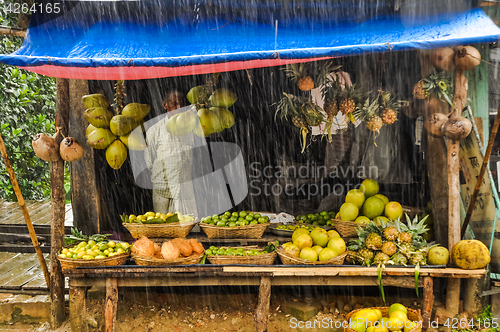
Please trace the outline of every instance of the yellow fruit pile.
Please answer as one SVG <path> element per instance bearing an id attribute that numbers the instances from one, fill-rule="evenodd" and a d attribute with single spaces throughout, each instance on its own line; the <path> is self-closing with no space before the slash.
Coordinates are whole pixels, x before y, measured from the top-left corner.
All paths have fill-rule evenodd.
<path id="1" fill-rule="evenodd" d="M 398 303 L 394 303 L 389 307 L 388 316 L 384 317 L 382 313 L 379 309 L 361 309 L 351 316 L 349 323 L 349 328 L 357 332 L 390 332 L 401 331 L 408 332 L 421 325 L 421 322 L 413 321 L 409 320 L 407 316 L 407 311 L 406 307 Z"/>
<path id="2" fill-rule="evenodd" d="M 379 186 L 375 180 L 371 179 L 365 179 L 362 183 L 359 189 L 353 189 L 348 192 L 345 199 L 345 203 L 341 207 L 339 212 L 336 217 L 346 221 L 354 221 L 360 224 L 366 224 L 371 220 L 380 225 L 382 221 L 387 222 L 390 220 L 396 220 L 402 217 L 403 211 L 401 204 L 395 201 L 391 201 L 385 196 L 381 194 L 378 194 Z"/>
<path id="3" fill-rule="evenodd" d="M 310 232 L 305 228 L 299 228 L 295 230 L 292 236 L 292 242 L 288 242 L 282 245 L 286 253 L 294 257 L 312 261 L 322 261 L 329 260 L 343 254 L 346 250 L 346 245 L 344 241 L 337 232 L 333 230 L 327 231 L 321 227 L 316 227 Z"/>
<path id="4" fill-rule="evenodd" d="M 130 252 L 130 245 L 126 242 L 105 241 L 97 242 L 97 243 L 91 239 L 88 243 L 84 241 L 80 242 L 76 246 L 69 248 L 65 248 L 60 251 L 58 255 L 62 258 L 79 259 L 101 259 L 118 255 Z"/>

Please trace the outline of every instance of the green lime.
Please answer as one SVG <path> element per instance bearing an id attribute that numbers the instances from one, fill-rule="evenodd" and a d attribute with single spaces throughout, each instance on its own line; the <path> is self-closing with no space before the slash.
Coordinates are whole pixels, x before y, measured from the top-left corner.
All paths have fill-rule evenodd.
<path id="1" fill-rule="evenodd" d="M 250 221 L 254 220 L 253 216 L 249 215 L 247 215 L 245 219 L 248 221 Z"/>
<path id="2" fill-rule="evenodd" d="M 255 213 L 254 215 L 254 219 L 255 218 L 257 219 L 261 217 L 260 213 Z"/>
<path id="3" fill-rule="evenodd" d="M 319 214 L 322 216 L 327 216 L 328 214 L 328 212 L 327 211 L 323 211 Z"/>
<path id="4" fill-rule="evenodd" d="M 238 218 L 239 216 L 238 212 L 234 212 L 233 211 L 232 216 Z"/>
<path id="5" fill-rule="evenodd" d="M 252 225 L 258 224 L 258 221 L 254 220 L 249 223 Z"/>
<path id="6" fill-rule="evenodd" d="M 267 222 L 267 220 L 265 218 L 261 217 L 259 219 L 258 217 L 258 222 L 259 224 L 263 224 Z"/>
<path id="7" fill-rule="evenodd" d="M 206 255 L 209 256 L 213 255 L 212 252 L 211 248 L 210 250 L 209 248 L 206 252 Z"/>
<path id="8" fill-rule="evenodd" d="M 219 219 L 219 216 L 216 214 L 215 214 L 211 217 L 214 219 Z"/>
<path id="9" fill-rule="evenodd" d="M 218 223 L 217 221 L 217 226 L 221 227 L 225 227 L 226 223 L 223 221 L 219 221 Z"/>
<path id="10" fill-rule="evenodd" d="M 247 216 L 247 212 L 245 211 L 241 211 L 239 214 L 239 216 L 245 218 Z"/>
<path id="11" fill-rule="evenodd" d="M 224 213 L 224 217 L 225 215 L 228 219 L 231 215 L 232 214 L 228 211 L 227 211 Z"/>
<path id="12" fill-rule="evenodd" d="M 228 226 L 231 227 L 236 227 L 237 226 L 236 222 L 231 222 L 233 221 L 229 222 Z"/>

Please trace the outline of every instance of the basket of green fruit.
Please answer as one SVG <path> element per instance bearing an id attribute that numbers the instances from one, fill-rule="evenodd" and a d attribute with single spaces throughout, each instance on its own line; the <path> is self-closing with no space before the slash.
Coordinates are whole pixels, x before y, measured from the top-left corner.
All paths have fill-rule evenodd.
<path id="1" fill-rule="evenodd" d="M 298 223 L 316 226 L 320 226 L 326 229 L 333 229 L 334 223 L 333 225 L 333 220 L 337 214 L 333 211 L 323 211 L 319 213 L 310 214 L 306 215 L 297 215 L 294 220 Z"/>
<path id="2" fill-rule="evenodd" d="M 210 217 L 201 218 L 200 227 L 206 234 L 208 238 L 261 238 L 265 230 L 270 223 L 270 218 L 269 217 L 258 212 L 250 212 L 243 211 L 239 212 L 226 212 L 221 215 L 214 215 Z"/>
<path id="3" fill-rule="evenodd" d="M 277 255 L 275 251 L 276 244 L 271 243 L 265 248 L 257 248 L 257 246 L 240 247 L 236 248 L 232 247 L 219 247 L 211 246 L 206 252 L 207 258 L 211 264 L 222 265 L 238 264 L 255 265 L 272 265 L 276 259 Z"/>
<path id="4" fill-rule="evenodd" d="M 273 224 L 269 225 L 269 230 L 274 234 L 279 236 L 288 237 L 292 237 L 294 231 L 298 228 L 304 228 L 310 231 L 311 231 L 315 228 L 314 226 L 310 226 L 299 224 L 291 224 L 275 223 L 271 223 Z"/>
<path id="5" fill-rule="evenodd" d="M 57 256 L 63 270 L 71 269 L 79 267 L 107 266 L 124 265 L 130 254 L 130 246 L 127 242 L 113 241 L 107 239 L 110 234 L 96 234 L 89 237 L 84 235 L 76 229 L 72 229 L 72 235 L 65 238 L 65 243 L 70 245 L 65 247 L 59 252 Z"/>
<path id="6" fill-rule="evenodd" d="M 185 238 L 198 222 L 192 215 L 183 215 L 179 212 L 166 214 L 151 212 L 146 212 L 145 214 L 136 216 L 137 215 L 120 215 L 123 225 L 131 234 L 136 239 L 144 236 L 150 238 Z"/>

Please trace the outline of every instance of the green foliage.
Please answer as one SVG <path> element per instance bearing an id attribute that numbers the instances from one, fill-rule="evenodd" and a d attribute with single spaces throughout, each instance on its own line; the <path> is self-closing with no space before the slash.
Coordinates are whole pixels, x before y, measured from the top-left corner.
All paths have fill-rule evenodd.
<path id="1" fill-rule="evenodd" d="M 33 151 L 31 143 L 32 137 L 38 133 L 45 133 L 50 135 L 54 133 L 54 123 L 56 88 L 54 78 L 39 75 L 11 66 L 0 64 L 0 133 L 4 140 L 9 158 L 24 198 L 28 200 L 50 198 L 50 164 L 38 158 Z M 0 198 L 14 201 L 16 200 L 5 165 L 2 158 L 0 158 Z M 22 43 L 22 38 L 6 36 L 1 36 L 0 41 L 0 53 L 5 54 L 11 53 L 20 47 Z M 0 25 L 13 25 L 13 18 L 0 11 Z"/>

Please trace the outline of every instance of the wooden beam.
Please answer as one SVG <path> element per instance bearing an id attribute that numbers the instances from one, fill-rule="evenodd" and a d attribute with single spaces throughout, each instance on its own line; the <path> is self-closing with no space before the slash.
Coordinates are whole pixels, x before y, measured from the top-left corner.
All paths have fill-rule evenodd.
<path id="1" fill-rule="evenodd" d="M 257 307 L 255 311 L 254 316 L 256 327 L 257 332 L 263 332 L 267 331 L 267 328 L 269 316 L 270 301 L 271 289 L 271 277 L 262 277 L 260 283 Z"/>
<path id="2" fill-rule="evenodd" d="M 96 181 L 94 158 L 94 151 L 86 142 L 86 129 L 89 125 L 83 116 L 85 109 L 81 99 L 83 95 L 89 94 L 88 81 L 84 80 L 69 80 L 69 101 L 71 111 L 69 115 L 69 136 L 74 138 L 79 142 L 83 149 L 83 157 L 76 161 L 70 163 L 71 187 L 71 191 L 73 214 L 73 225 L 85 234 L 90 235 L 100 233 L 99 224 L 99 198 Z"/>
<path id="3" fill-rule="evenodd" d="M 51 325 L 53 329 L 58 328 L 65 320 L 65 306 L 64 291 L 65 285 L 61 267 L 57 258 L 58 252 L 64 245 L 65 200 L 64 175 L 64 162 L 62 159 L 56 162 L 52 162 L 50 170 L 51 178 L 51 273 L 50 282 L 51 304 Z M 69 101 L 69 81 L 66 79 L 56 79 L 57 88 L 56 111 L 57 125 L 60 134 L 55 137 L 59 144 L 63 139 L 62 135 L 66 136 L 68 127 Z"/>
<path id="4" fill-rule="evenodd" d="M 24 38 L 26 34 L 26 30 L 24 29 L 12 27 L 2 26 L 0 26 L 0 35 L 7 35 L 19 37 L 23 37 Z"/>
<path id="5" fill-rule="evenodd" d="M 118 298 L 118 291 L 117 278 L 106 278 L 106 290 L 105 313 L 105 332 L 116 332 L 116 318 Z"/>

